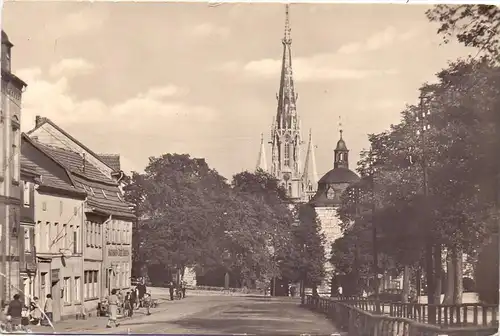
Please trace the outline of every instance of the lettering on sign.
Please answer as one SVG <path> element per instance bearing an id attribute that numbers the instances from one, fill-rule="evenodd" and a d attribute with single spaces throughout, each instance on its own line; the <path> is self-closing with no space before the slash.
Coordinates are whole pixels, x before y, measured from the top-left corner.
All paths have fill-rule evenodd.
<path id="1" fill-rule="evenodd" d="M 108 256 L 115 257 L 120 256 L 124 257 L 129 256 L 129 250 L 127 249 L 110 249 L 108 252 Z"/>

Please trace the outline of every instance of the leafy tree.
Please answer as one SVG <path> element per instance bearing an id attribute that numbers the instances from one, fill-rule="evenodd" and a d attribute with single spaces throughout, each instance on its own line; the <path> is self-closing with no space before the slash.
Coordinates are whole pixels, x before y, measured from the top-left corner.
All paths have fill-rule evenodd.
<path id="1" fill-rule="evenodd" d="M 482 51 L 486 52 L 492 59 L 498 62 L 500 55 L 500 7 L 493 5 L 436 5 L 425 13 L 430 21 L 439 23 L 438 34 L 443 34 L 445 44 L 449 42 L 451 37 L 455 37 L 460 42 L 467 46 L 475 47 Z"/>
<path id="2" fill-rule="evenodd" d="M 476 281 L 475 287 L 481 301 L 490 304 L 498 304 L 499 273 L 499 239 L 498 232 L 491 237 L 486 245 L 481 249 L 476 267 L 475 277 Z"/>

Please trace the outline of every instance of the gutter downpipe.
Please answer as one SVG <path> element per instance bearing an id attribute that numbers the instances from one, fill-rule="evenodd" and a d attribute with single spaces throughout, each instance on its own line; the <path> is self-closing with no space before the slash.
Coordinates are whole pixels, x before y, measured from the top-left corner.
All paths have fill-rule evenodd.
<path id="1" fill-rule="evenodd" d="M 86 319 L 87 315 L 85 304 L 85 260 L 86 252 L 85 254 L 86 248 L 86 227 L 87 223 L 86 220 L 85 211 L 87 204 L 87 197 L 84 198 L 82 205 L 81 213 L 82 219 L 81 217 L 80 233 L 81 237 L 80 240 L 80 244 L 82 257 L 81 267 L 80 288 L 81 312 L 83 319 Z"/>
<path id="2" fill-rule="evenodd" d="M 106 288 L 108 277 L 108 266 L 107 268 L 108 260 L 108 250 L 107 245 L 108 237 L 108 224 L 112 219 L 112 215 L 109 215 L 108 219 L 103 223 L 102 232 L 105 234 L 102 234 L 102 254 L 101 281 L 103 281 L 101 285 L 102 292 L 100 293 L 104 294 Z M 110 295 L 111 285 L 111 279 L 109 279 L 109 283 L 110 287 L 105 295 Z M 103 295 L 100 296 L 103 297 Z"/>

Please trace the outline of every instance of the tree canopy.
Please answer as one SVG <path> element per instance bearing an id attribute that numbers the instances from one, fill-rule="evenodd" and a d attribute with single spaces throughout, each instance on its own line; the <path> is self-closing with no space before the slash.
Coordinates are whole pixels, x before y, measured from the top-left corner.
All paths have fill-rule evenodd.
<path id="1" fill-rule="evenodd" d="M 286 255 L 289 249 L 292 215 L 286 203 L 285 193 L 273 177 L 261 170 L 255 173 L 243 172 L 234 176 L 231 185 L 202 159 L 195 159 L 186 154 L 166 154 L 159 157 L 151 157 L 144 173 L 133 173 L 130 183 L 125 188 L 127 200 L 136 204 L 136 210 L 139 220 L 135 232 L 135 259 L 137 263 L 160 266 L 164 269 L 181 270 L 187 267 L 194 267 L 200 273 L 222 268 L 240 274 L 243 282 L 253 282 L 279 273 L 276 255 Z"/>

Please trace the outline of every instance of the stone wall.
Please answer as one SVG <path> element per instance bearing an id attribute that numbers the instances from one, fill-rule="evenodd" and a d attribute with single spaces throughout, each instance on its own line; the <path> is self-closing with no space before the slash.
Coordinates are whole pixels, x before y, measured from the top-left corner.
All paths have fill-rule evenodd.
<path id="1" fill-rule="evenodd" d="M 340 220 L 336 217 L 337 211 L 335 207 L 316 207 L 315 209 L 322 228 L 322 232 L 324 233 L 326 238 L 325 247 L 325 255 L 328 261 L 331 254 L 331 246 L 334 241 L 342 236 L 342 232 L 340 226 Z M 330 281 L 332 277 L 333 273 L 333 266 L 327 261 L 325 265 L 326 275 L 325 280 L 318 290 L 321 292 L 330 292 Z"/>

